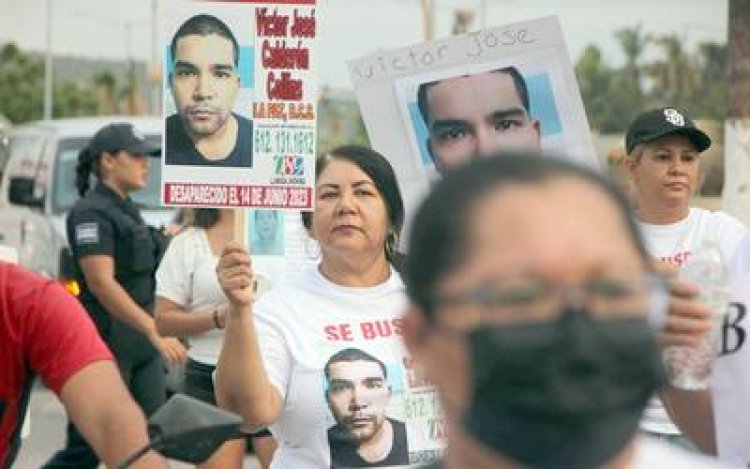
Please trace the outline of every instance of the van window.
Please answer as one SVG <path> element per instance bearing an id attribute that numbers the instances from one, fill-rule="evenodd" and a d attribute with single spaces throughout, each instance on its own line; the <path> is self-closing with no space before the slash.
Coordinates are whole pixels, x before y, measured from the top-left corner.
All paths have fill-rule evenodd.
<path id="1" fill-rule="evenodd" d="M 78 155 L 82 148 L 88 143 L 89 139 L 85 138 L 72 138 L 61 140 L 58 146 L 56 158 L 55 180 L 53 190 L 52 208 L 55 213 L 61 213 L 69 211 L 79 197 L 75 183 L 76 172 L 75 171 Z M 152 209 L 161 208 L 160 201 L 161 159 L 153 158 L 151 162 L 147 186 L 142 190 L 133 193 L 132 197 L 135 202 L 146 208 Z M 159 146 L 161 145 L 161 138 L 157 135 L 149 135 L 145 137 L 149 143 Z"/>

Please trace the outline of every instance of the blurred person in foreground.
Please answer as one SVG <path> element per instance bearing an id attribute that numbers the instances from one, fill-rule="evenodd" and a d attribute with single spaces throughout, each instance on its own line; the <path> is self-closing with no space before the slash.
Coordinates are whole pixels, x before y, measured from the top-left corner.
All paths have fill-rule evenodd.
<path id="1" fill-rule="evenodd" d="M 109 350 L 99 336 L 89 317 L 77 301 L 58 284 L 12 264 L 0 261 L 0 371 L 0 467 L 11 467 L 21 443 L 20 437 L 24 414 L 30 399 L 34 375 L 39 375 L 47 386 L 59 397 L 68 415 L 101 461 L 112 468 L 148 443 L 145 418 L 125 387 Z M 151 451 L 132 467 L 165 467 L 164 460 Z"/>
<path id="2" fill-rule="evenodd" d="M 664 377 L 654 325 L 662 329 L 661 343 L 691 342 L 708 327 L 707 310 L 702 304 L 678 304 L 678 297 L 669 298 L 667 283 L 654 272 L 625 198 L 603 177 L 558 159 L 506 154 L 498 158 L 479 159 L 453 171 L 436 184 L 418 211 L 413 226 L 403 275 L 410 301 L 404 320 L 404 339 L 411 356 L 425 375 L 439 390 L 448 429 L 448 444 L 442 464 L 433 467 L 478 469 L 512 467 L 591 468 L 712 467 L 703 457 L 637 435 L 638 423 L 649 397 L 663 385 Z M 688 294 L 687 286 L 674 281 L 672 293 Z"/>
<path id="3" fill-rule="evenodd" d="M 628 128 L 625 140 L 627 156 L 623 161 L 630 180 L 634 196 L 635 216 L 643 235 L 648 253 L 660 262 L 677 269 L 689 262 L 692 253 L 710 243 L 718 247 L 727 268 L 734 259 L 740 240 L 749 233 L 747 227 L 730 215 L 690 206 L 691 198 L 699 188 L 700 172 L 700 155 L 712 145 L 709 136 L 698 128 L 685 111 L 672 107 L 649 110 L 638 115 Z M 686 447 L 693 447 L 674 424 L 661 402 L 655 398 L 647 407 L 641 426 L 646 433 Z M 711 422 L 711 399 L 708 391 L 693 391 L 698 421 Z M 706 440 L 705 434 L 696 443 L 704 450 L 714 452 L 714 443 Z"/>
<path id="4" fill-rule="evenodd" d="M 75 269 L 75 277 L 81 289 L 79 299 L 93 320 L 100 334 L 114 354 L 123 380 L 136 401 L 149 417 L 166 401 L 165 361 L 176 364 L 186 359 L 184 346 L 175 338 L 163 337 L 159 334 L 152 316 L 155 285 L 154 275 L 164 247 L 164 238 L 146 224 L 130 194 L 146 187 L 151 157 L 161 151 L 148 143 L 133 125 L 126 123 L 111 123 L 101 128 L 80 152 L 76 169 L 76 182 L 80 197 L 67 216 L 66 229 Z M 57 452 L 45 466 L 52 468 L 93 468 L 98 466 L 98 458 L 72 423 L 68 423 L 66 447 Z M 89 190 L 92 174 L 96 180 L 94 188 Z"/>
<path id="5" fill-rule="evenodd" d="M 303 213 L 303 223 L 311 237 L 320 244 L 320 263 L 293 283 L 271 291 L 253 304 L 252 283 L 253 267 L 247 250 L 233 243 L 226 248 L 218 263 L 219 281 L 229 301 L 224 344 L 217 367 L 216 388 L 219 403 L 242 415 L 247 423 L 258 427 L 269 426 L 279 445 L 270 467 L 298 469 L 332 467 L 337 458 L 337 448 L 356 446 L 357 457 L 368 467 L 391 467 L 392 454 L 406 448 L 410 458 L 424 456 L 431 451 L 411 439 L 394 442 L 389 435 L 398 433 L 391 424 L 384 425 L 380 403 L 389 393 L 380 392 L 377 402 L 370 399 L 349 402 L 355 408 L 351 420 L 357 432 L 341 432 L 336 436 L 357 439 L 345 445 L 329 444 L 328 429 L 337 422 L 327 402 L 325 367 L 330 358 L 344 349 L 357 348 L 380 360 L 387 367 L 389 377 L 406 376 L 400 317 L 406 301 L 400 275 L 395 268 L 398 264 L 397 239 L 404 220 L 403 203 L 393 169 L 384 157 L 371 149 L 355 146 L 341 146 L 320 157 L 316 164 L 315 211 Z M 401 402 L 401 415 L 408 417 L 405 406 L 410 388 L 402 382 L 388 396 L 391 403 Z M 371 362 L 359 360 L 347 375 L 368 373 Z M 434 388 L 419 389 L 425 399 L 434 398 Z M 377 377 L 372 377 L 371 386 L 382 382 Z"/>
<path id="6" fill-rule="evenodd" d="M 197 208 L 192 210 L 187 222 L 187 227 L 171 241 L 156 273 L 156 295 L 155 318 L 158 331 L 165 336 L 186 337 L 190 344 L 184 379 L 184 393 L 209 404 L 216 405 L 213 376 L 223 340 L 228 302 L 218 282 L 216 268 L 220 254 L 232 238 L 235 217 L 233 209 Z M 242 467 L 245 451 L 244 439 L 229 440 L 199 467 L 204 468 Z M 267 430 L 253 436 L 254 451 L 264 467 L 268 466 L 276 445 Z"/>

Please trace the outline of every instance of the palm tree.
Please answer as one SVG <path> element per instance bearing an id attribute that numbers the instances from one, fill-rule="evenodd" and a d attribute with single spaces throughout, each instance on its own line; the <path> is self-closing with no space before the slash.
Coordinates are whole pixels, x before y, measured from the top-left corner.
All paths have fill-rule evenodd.
<path id="1" fill-rule="evenodd" d="M 94 80 L 93 80 L 97 90 L 97 96 L 99 103 L 99 114 L 104 115 L 108 115 L 115 114 L 117 110 L 116 87 L 117 82 L 115 76 L 110 71 L 104 71 L 94 76 Z"/>
<path id="2" fill-rule="evenodd" d="M 635 101 L 632 103 L 635 109 L 641 109 L 643 102 L 643 96 L 641 84 L 641 73 L 640 60 L 648 43 L 648 39 L 642 30 L 642 26 L 639 22 L 635 27 L 621 29 L 615 32 L 615 36 L 619 43 L 625 55 L 626 59 L 625 71 L 629 77 Z"/>
<path id="3" fill-rule="evenodd" d="M 674 34 L 649 37 L 650 42 L 662 49 L 665 55 L 664 59 L 655 61 L 647 67 L 647 72 L 652 80 L 654 105 L 675 105 L 688 107 L 693 96 L 699 92 L 699 75 L 696 67 L 691 58 L 685 51 L 683 47 L 683 40 Z"/>
<path id="4" fill-rule="evenodd" d="M 727 73 L 727 45 L 718 44 L 711 42 L 705 42 L 698 45 L 697 61 L 701 93 L 695 96 L 690 107 L 692 113 L 700 117 L 724 121 L 727 114 L 728 86 Z"/>

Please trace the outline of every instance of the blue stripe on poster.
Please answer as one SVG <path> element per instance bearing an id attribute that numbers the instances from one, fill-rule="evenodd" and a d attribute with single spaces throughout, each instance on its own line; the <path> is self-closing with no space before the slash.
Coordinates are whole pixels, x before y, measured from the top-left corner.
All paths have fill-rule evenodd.
<path id="1" fill-rule="evenodd" d="M 240 83 L 242 88 L 254 88 L 254 80 L 255 76 L 254 72 L 255 56 L 255 51 L 253 46 L 240 46 L 239 53 L 239 60 L 238 71 L 240 78 Z M 173 72 L 173 62 L 171 56 L 170 46 L 167 44 L 164 56 L 165 56 L 165 69 L 168 76 Z M 169 89 L 169 83 L 167 79 L 165 87 Z"/>

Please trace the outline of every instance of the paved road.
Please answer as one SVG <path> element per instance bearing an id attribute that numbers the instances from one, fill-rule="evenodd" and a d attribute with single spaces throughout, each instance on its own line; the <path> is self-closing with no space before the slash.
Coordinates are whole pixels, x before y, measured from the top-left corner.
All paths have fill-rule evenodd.
<path id="1" fill-rule="evenodd" d="M 13 468 L 24 469 L 35 469 L 40 467 L 54 452 L 64 445 L 66 419 L 64 409 L 53 393 L 37 383 L 33 391 L 30 404 L 31 420 L 31 433 L 29 437 L 23 440 L 21 450 Z M 249 454 L 245 459 L 244 469 L 256 469 L 260 467 L 256 458 Z M 172 462 L 169 467 L 176 468 L 188 468 L 193 466 L 178 462 Z"/>

